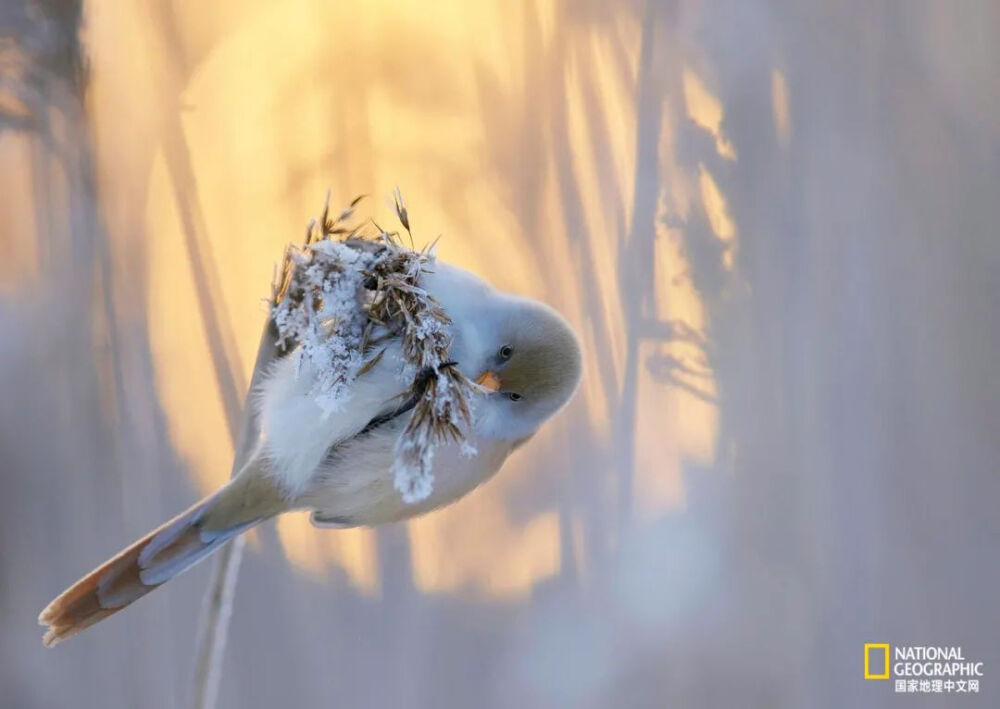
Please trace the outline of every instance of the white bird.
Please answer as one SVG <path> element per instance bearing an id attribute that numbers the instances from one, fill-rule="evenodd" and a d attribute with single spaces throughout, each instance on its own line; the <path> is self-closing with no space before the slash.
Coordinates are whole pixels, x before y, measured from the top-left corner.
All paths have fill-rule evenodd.
<path id="1" fill-rule="evenodd" d="M 581 351 L 576 337 L 561 315 L 539 302 L 499 292 L 469 272 L 436 261 L 433 271 L 422 274 L 420 285 L 443 306 L 452 321 L 449 354 L 460 371 L 483 387 L 472 403 L 472 427 L 463 434 L 477 452 L 472 456 L 456 442 L 438 446 L 433 461 L 433 487 L 429 497 L 408 504 L 394 485 L 392 471 L 397 441 L 412 413 L 398 403 L 407 385 L 400 376 L 403 364 L 399 340 L 391 342 L 378 362 L 353 382 L 344 408 L 324 418 L 312 393 L 310 364 L 297 371 L 291 356 L 264 364 L 253 380 L 261 382 L 251 393 L 251 410 L 259 423 L 259 436 L 247 464 L 224 487 L 119 553 L 59 595 L 40 613 L 39 622 L 49 627 L 42 641 L 50 647 L 125 607 L 220 548 L 223 544 L 259 523 L 289 511 L 308 509 L 316 526 L 345 527 L 380 524 L 410 518 L 455 501 L 494 475 L 511 453 L 570 400 L 581 376 Z"/>

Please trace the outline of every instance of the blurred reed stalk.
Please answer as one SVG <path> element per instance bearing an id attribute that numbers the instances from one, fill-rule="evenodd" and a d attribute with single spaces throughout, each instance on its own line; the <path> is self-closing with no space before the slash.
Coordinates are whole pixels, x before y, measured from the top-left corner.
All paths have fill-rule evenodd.
<path id="1" fill-rule="evenodd" d="M 241 534 L 217 554 L 199 622 L 192 705 L 196 709 L 209 709 L 215 706 L 221 677 L 221 669 L 239 568 L 246 539 Z M 269 363 L 283 354 L 277 343 L 278 334 L 272 319 L 268 318 L 261 337 L 254 369 L 247 395 L 258 385 L 263 372 L 267 371 Z M 231 474 L 233 477 L 245 464 L 259 433 L 259 421 L 253 409 L 246 408 L 239 431 Z"/>

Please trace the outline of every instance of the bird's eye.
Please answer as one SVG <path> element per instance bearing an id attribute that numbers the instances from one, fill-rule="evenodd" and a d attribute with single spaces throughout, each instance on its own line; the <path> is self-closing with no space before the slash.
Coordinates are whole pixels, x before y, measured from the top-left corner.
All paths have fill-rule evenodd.
<path id="1" fill-rule="evenodd" d="M 509 345 L 505 345 L 500 348 L 498 354 L 499 358 L 503 360 L 507 360 L 512 356 L 513 352 L 513 348 Z"/>
<path id="2" fill-rule="evenodd" d="M 514 401 L 519 401 L 523 398 L 520 394 L 513 392 L 508 392 L 506 395 L 509 400 Z"/>

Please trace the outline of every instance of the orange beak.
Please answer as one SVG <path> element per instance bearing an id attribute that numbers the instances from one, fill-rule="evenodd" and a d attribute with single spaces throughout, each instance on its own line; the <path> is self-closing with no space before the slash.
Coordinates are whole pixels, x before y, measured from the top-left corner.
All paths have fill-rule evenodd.
<path id="1" fill-rule="evenodd" d="M 486 370 L 475 380 L 477 384 L 490 391 L 495 392 L 499 390 L 501 386 L 501 382 L 495 373 L 489 370 Z"/>

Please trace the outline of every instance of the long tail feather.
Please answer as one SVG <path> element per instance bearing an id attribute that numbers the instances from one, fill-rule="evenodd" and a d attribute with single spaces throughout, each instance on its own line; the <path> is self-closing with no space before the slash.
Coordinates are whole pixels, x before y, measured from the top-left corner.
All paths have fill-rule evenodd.
<path id="1" fill-rule="evenodd" d="M 43 639 L 45 646 L 51 647 L 124 608 L 217 550 L 228 541 L 261 521 L 281 511 L 282 502 L 274 493 L 259 495 L 266 487 L 237 478 L 221 491 L 204 500 L 134 543 L 75 583 L 51 602 L 39 615 L 39 623 L 48 627 Z"/>

